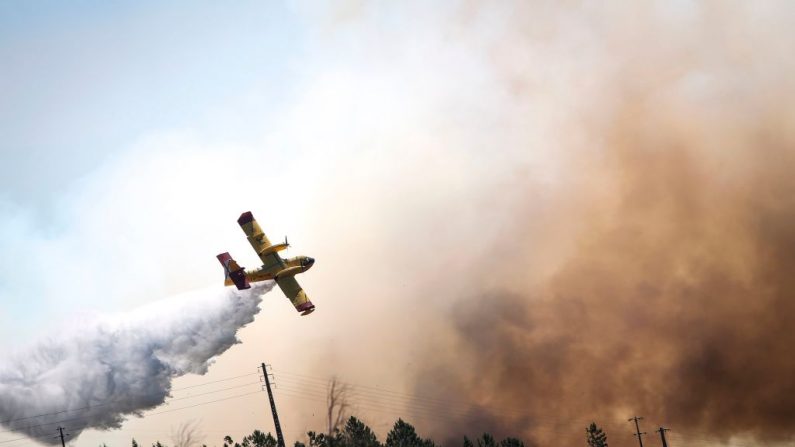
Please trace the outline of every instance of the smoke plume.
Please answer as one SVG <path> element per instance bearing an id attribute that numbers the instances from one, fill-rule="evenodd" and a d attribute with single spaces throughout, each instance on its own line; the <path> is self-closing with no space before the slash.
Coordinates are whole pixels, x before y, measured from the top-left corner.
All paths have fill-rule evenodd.
<path id="1" fill-rule="evenodd" d="M 74 438 L 87 428 L 105 429 L 119 428 L 127 415 L 141 415 L 142 411 L 159 406 L 169 396 L 172 379 L 187 374 L 204 374 L 214 359 L 238 342 L 236 334 L 239 329 L 251 322 L 259 311 L 261 296 L 272 288 L 273 284 L 269 282 L 255 285 L 248 291 L 208 289 L 159 302 L 129 313 L 95 320 L 65 335 L 44 340 L 19 353 L 0 369 L 0 422 L 11 431 L 22 433 L 46 443 L 60 442 L 52 436 L 58 425 L 66 425 Z"/>
<path id="2" fill-rule="evenodd" d="M 594 33 L 576 47 L 594 69 L 581 71 L 579 82 L 593 82 L 598 88 L 571 85 L 582 105 L 560 133 L 560 151 L 569 155 L 562 187 L 553 192 L 535 190 L 527 181 L 516 212 L 505 218 L 504 230 L 493 242 L 485 263 L 473 263 L 467 275 L 449 279 L 463 282 L 472 290 L 450 309 L 452 323 L 429 338 L 429 353 L 415 383 L 418 394 L 444 400 L 474 402 L 464 422 L 428 423 L 430 434 L 459 444 L 462 427 L 524 437 L 539 444 L 584 443 L 584 427 L 592 420 L 606 427 L 612 445 L 631 445 L 634 428 L 626 419 L 636 414 L 644 417 L 647 432 L 663 424 L 687 441 L 745 436 L 761 440 L 792 441 L 795 412 L 795 330 L 795 134 L 795 72 L 791 58 L 782 58 L 778 42 L 792 40 L 792 31 L 774 16 L 791 16 L 791 11 L 758 10 L 721 2 L 692 8 L 686 17 L 663 16 L 659 10 L 630 8 L 618 15 L 600 10 L 591 17 L 570 9 L 568 21 L 583 25 L 580 33 Z M 563 261 L 547 262 L 543 276 L 534 271 L 547 253 L 544 232 L 538 232 L 538 199 L 564 204 L 543 217 L 550 235 L 561 224 L 573 229 L 559 248 Z M 504 43 L 505 52 L 533 54 L 533 44 L 553 46 L 563 32 L 553 20 L 542 36 L 530 36 L 534 22 Z M 515 86 L 530 82 L 529 75 L 507 69 L 495 55 L 496 66 Z M 536 94 L 517 88 L 515 102 L 531 101 Z M 554 59 L 544 61 L 567 75 L 571 73 Z"/>

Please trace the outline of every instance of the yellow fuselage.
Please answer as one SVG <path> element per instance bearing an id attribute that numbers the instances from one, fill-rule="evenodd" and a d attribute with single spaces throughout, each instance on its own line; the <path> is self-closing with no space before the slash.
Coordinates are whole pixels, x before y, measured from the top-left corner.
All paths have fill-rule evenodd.
<path id="1" fill-rule="evenodd" d="M 283 276 L 285 273 L 290 276 L 307 271 L 313 266 L 314 262 L 313 258 L 305 256 L 298 256 L 286 259 L 278 258 L 280 262 L 267 266 L 263 266 L 259 268 L 245 271 L 245 276 L 249 283 L 258 282 L 269 280 L 274 280 L 281 273 Z M 226 278 L 225 285 L 230 286 L 234 285 L 230 278 Z"/>

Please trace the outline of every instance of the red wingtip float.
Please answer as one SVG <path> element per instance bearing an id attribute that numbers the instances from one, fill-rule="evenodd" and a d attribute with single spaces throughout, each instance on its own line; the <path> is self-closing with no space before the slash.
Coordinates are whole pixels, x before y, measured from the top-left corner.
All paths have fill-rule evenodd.
<path id="1" fill-rule="evenodd" d="M 223 265 L 226 277 L 225 285 L 229 286 L 233 285 L 241 290 L 251 288 L 249 283 L 267 280 L 275 280 L 284 293 L 301 315 L 308 315 L 314 311 L 315 307 L 297 281 L 295 275 L 305 272 L 313 266 L 315 259 L 305 256 L 300 256 L 284 259 L 278 253 L 289 246 L 285 238 L 285 243 L 272 244 L 264 234 L 251 212 L 244 212 L 237 220 L 246 235 L 250 243 L 262 262 L 262 266 L 256 270 L 247 271 L 242 267 L 227 253 L 217 255 L 219 262 Z"/>

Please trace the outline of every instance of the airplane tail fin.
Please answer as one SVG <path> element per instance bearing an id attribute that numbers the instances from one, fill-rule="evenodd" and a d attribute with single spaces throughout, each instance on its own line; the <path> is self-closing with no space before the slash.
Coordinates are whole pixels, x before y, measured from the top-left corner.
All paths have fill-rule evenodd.
<path id="1" fill-rule="evenodd" d="M 231 256 L 228 252 L 217 255 L 217 258 L 224 268 L 226 281 L 225 282 L 228 286 L 229 281 L 240 290 L 249 289 L 250 287 L 248 280 L 246 277 L 244 268 L 238 265 L 238 264 Z"/>

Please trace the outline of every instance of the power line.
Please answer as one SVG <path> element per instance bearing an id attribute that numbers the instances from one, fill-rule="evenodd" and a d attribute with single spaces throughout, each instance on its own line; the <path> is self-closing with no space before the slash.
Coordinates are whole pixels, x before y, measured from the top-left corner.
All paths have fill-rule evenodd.
<path id="1" fill-rule="evenodd" d="M 470 416 L 470 413 L 452 408 L 447 409 L 427 407 L 415 407 L 408 403 L 381 402 L 365 401 L 364 403 L 355 401 L 351 403 L 356 408 L 361 408 L 365 410 L 379 412 L 392 415 L 402 413 L 408 411 L 421 415 L 422 418 L 433 419 L 443 422 L 460 421 Z M 295 398 L 310 400 L 324 403 L 325 399 L 319 392 L 308 392 L 300 390 L 280 388 L 276 389 L 279 394 Z M 561 426 L 568 425 L 563 423 L 551 424 L 535 423 L 532 427 L 533 430 L 561 434 L 573 434 L 574 430 L 568 430 L 564 431 L 560 429 Z"/>
<path id="2" fill-rule="evenodd" d="M 452 404 L 474 405 L 471 402 L 450 400 L 439 400 L 387 389 L 378 387 L 351 383 L 339 380 L 339 383 L 356 388 L 361 388 L 368 389 L 386 394 L 392 394 L 398 396 L 404 396 L 408 398 L 419 398 L 425 400 L 435 400 L 445 405 Z M 311 376 L 293 373 L 287 373 L 279 371 L 280 378 L 284 375 L 290 375 L 304 378 L 308 381 L 321 382 L 324 386 L 331 378 L 323 378 L 316 376 Z"/>
<path id="3" fill-rule="evenodd" d="M 189 396 L 186 396 L 178 398 L 173 398 L 160 405 L 168 405 L 172 402 L 181 400 L 190 399 L 197 397 L 235 389 L 242 388 L 248 386 L 254 385 L 258 385 L 261 383 L 258 381 L 235 386 L 207 392 L 197 394 Z"/>
<path id="4" fill-rule="evenodd" d="M 670 436 L 672 438 L 680 441 L 684 444 L 694 444 L 694 440 L 703 445 L 715 445 L 716 443 L 731 444 L 732 447 L 758 447 L 758 443 L 751 444 L 739 442 L 736 441 L 736 438 L 732 438 L 731 441 L 720 441 L 720 437 L 704 432 L 690 431 L 685 433 L 679 432 L 672 432 Z"/>
<path id="5" fill-rule="evenodd" d="M 260 374 L 257 372 L 249 373 L 241 375 L 229 377 L 199 384 L 195 385 L 188 386 L 170 390 L 173 391 L 180 391 L 193 388 L 205 386 L 211 384 L 232 380 L 247 377 Z"/>
<path id="6" fill-rule="evenodd" d="M 393 407 L 385 406 L 376 406 L 367 403 L 363 405 L 354 404 L 354 408 L 361 408 L 368 411 L 393 415 L 398 414 L 398 416 L 407 409 L 416 411 L 422 419 L 429 419 L 449 423 L 459 423 L 469 415 L 452 412 L 436 410 L 418 410 L 410 408 L 405 408 L 397 409 Z M 564 424 L 549 424 L 537 423 L 528 428 L 536 433 L 545 433 L 561 435 L 572 435 L 579 432 L 579 430 L 569 429 L 561 429 Z M 304 399 L 324 403 L 325 399 L 317 393 L 303 393 L 292 391 L 285 393 L 281 388 L 276 390 L 281 395 L 288 396 L 292 398 Z"/>
<path id="7" fill-rule="evenodd" d="M 47 435 L 27 436 L 13 439 L 0 441 L 0 443 L 7 443 L 14 442 L 22 440 L 41 439 L 51 439 L 54 437 L 50 434 L 45 434 Z M 86 428 L 84 427 L 79 427 L 82 428 Z M 59 436 L 54 436 L 57 437 Z"/>
<path id="8" fill-rule="evenodd" d="M 196 407 L 218 402 L 235 399 L 260 393 L 263 391 L 258 389 L 257 391 L 246 393 L 224 398 L 211 401 L 204 402 L 189 406 L 152 413 L 148 414 L 147 416 L 155 415 L 177 411 Z"/>
<path id="9" fill-rule="evenodd" d="M 101 401 L 98 403 L 82 407 L 57 411 L 55 412 L 45 413 L 0 421 L 0 424 L 6 425 L 12 422 L 16 422 L 24 420 L 33 419 L 41 417 L 50 416 L 78 411 L 86 410 L 109 405 L 120 401 L 121 399 L 116 399 Z M 188 389 L 206 386 L 212 384 L 246 377 L 259 374 L 255 372 L 237 376 L 229 377 L 199 384 L 175 389 L 170 390 L 170 392 L 180 391 Z M 183 398 L 173 398 L 163 404 L 175 400 L 185 399 Z M 0 431 L 1 434 L 12 430 Z M 259 383 L 260 382 L 255 382 L 251 384 Z"/>
<path id="10" fill-rule="evenodd" d="M 213 403 L 229 400 L 247 396 L 262 392 L 262 390 L 258 390 L 256 391 L 237 395 L 215 400 L 203 402 L 192 405 L 148 414 L 147 416 L 155 415 L 188 409 Z M 49 425 L 58 424 L 66 422 L 79 421 L 85 419 L 82 417 L 75 417 L 73 418 L 27 426 L 14 430 L 7 430 L 3 432 L 18 432 L 25 429 L 37 428 Z M 10 441 L 0 441 L 1 442 L 12 442 Z"/>
<path id="11" fill-rule="evenodd" d="M 338 379 L 338 383 L 348 385 L 352 390 L 352 395 L 376 396 L 380 399 L 392 402 L 402 402 L 408 407 L 425 406 L 435 408 L 441 408 L 448 412 L 451 408 L 464 412 L 485 410 L 495 415 L 501 415 L 505 417 L 520 418 L 530 418 L 535 422 L 542 421 L 560 426 L 570 426 L 572 423 L 571 419 L 561 417 L 557 418 L 539 414 L 524 408 L 501 405 L 499 408 L 486 404 L 467 401 L 444 399 L 439 399 L 387 389 L 380 387 L 357 384 Z M 325 393 L 325 386 L 331 378 L 283 371 L 277 370 L 281 382 L 286 382 L 290 385 L 305 387 L 320 393 Z M 590 418 L 576 421 L 584 426 L 591 422 Z M 619 430 L 614 430 L 613 438 L 622 435 Z M 618 424 L 620 420 L 613 421 Z M 275 389 L 280 390 L 280 386 Z"/>
<path id="12" fill-rule="evenodd" d="M 571 434 L 575 433 L 574 428 L 568 429 L 564 427 L 571 427 L 570 421 L 539 415 L 525 409 L 521 410 L 508 407 L 495 408 L 486 405 L 429 398 L 377 387 L 363 385 L 337 380 L 339 382 L 350 386 L 354 406 L 365 410 L 393 414 L 408 411 L 425 417 L 447 421 L 464 419 L 474 410 L 486 410 L 495 415 L 502 415 L 512 417 L 528 417 L 533 423 L 530 430 Z M 319 401 L 325 401 L 325 384 L 328 379 L 302 374 L 283 372 L 279 369 L 280 385 L 276 388 L 276 392 L 284 392 L 291 397 Z M 613 438 L 635 437 L 647 434 L 639 431 L 639 423 L 634 434 L 625 434 L 613 426 L 611 432 Z M 581 421 L 586 425 L 590 421 Z M 639 422 L 644 418 L 638 417 Z M 639 443 L 643 443 L 641 437 Z"/>
<path id="13" fill-rule="evenodd" d="M 149 416 L 183 410 L 218 402 L 235 399 L 263 392 L 259 389 L 258 391 L 237 395 L 215 400 L 201 403 L 189 406 L 172 409 L 155 413 L 150 413 Z M 0 441 L 0 443 L 8 443 L 22 440 L 50 438 L 50 435 L 45 435 L 43 436 L 27 436 L 8 440 Z M 92 428 L 83 424 L 79 429 Z M 26 427 L 28 428 L 32 428 L 37 426 Z M 46 426 L 51 424 L 42 424 Z M 67 422 L 66 421 L 59 421 L 61 422 Z"/>
<path id="14" fill-rule="evenodd" d="M 463 407 L 467 409 L 477 409 L 488 408 L 480 404 L 468 403 L 435 399 L 378 388 L 352 384 L 348 382 L 340 381 L 338 382 L 350 386 L 352 390 L 351 394 L 355 396 L 361 395 L 366 396 L 376 396 L 379 398 L 400 403 L 408 403 L 421 404 L 425 406 L 449 408 L 452 406 Z M 280 378 L 280 380 L 288 382 L 286 386 L 304 387 L 308 390 L 317 392 L 324 395 L 323 385 L 312 383 L 305 383 L 298 380 L 287 378 Z M 508 414 L 517 410 L 507 408 L 498 410 L 504 414 Z M 515 415 L 526 415 L 529 413 L 525 410 L 520 412 L 517 411 Z M 373 391 L 364 392 L 359 390 L 362 388 L 368 388 Z M 279 385 L 276 389 L 283 389 Z M 305 389 L 299 389 L 301 392 Z"/>
<path id="15" fill-rule="evenodd" d="M 514 417 L 528 417 L 532 422 L 527 424 L 529 430 L 556 433 L 574 434 L 573 427 L 570 432 L 566 427 L 572 427 L 570 422 L 538 415 L 530 411 L 504 407 L 497 408 L 475 403 L 456 400 L 445 400 L 416 395 L 375 386 L 355 384 L 351 382 L 338 381 L 351 387 L 355 405 L 367 410 L 392 414 L 407 411 L 420 414 L 424 417 L 445 421 L 460 420 L 470 416 L 473 410 L 486 410 L 495 415 L 504 415 Z M 276 387 L 275 392 L 282 393 L 286 396 L 325 402 L 324 384 L 328 379 L 296 373 L 280 372 L 280 382 L 287 382 L 282 386 Z M 263 390 L 230 396 L 186 406 L 146 414 L 145 417 L 199 407 L 205 405 L 253 395 Z M 253 385 L 261 382 L 248 382 L 243 384 L 181 397 L 171 398 L 163 404 L 168 405 L 176 401 L 191 399 Z M 107 401 L 82 408 L 17 418 L 1 422 L 5 423 L 72 412 L 107 405 L 115 401 Z M 196 388 L 251 376 L 259 373 L 248 373 L 224 378 L 172 390 L 177 391 Z M 699 440 L 715 443 L 715 437 L 701 438 L 680 433 L 674 436 L 678 439 L 685 439 L 684 443 L 695 444 L 691 441 Z M 82 421 L 81 416 L 19 428 L 28 429 L 73 421 Z M 632 435 L 638 437 L 639 445 L 643 447 L 642 436 L 646 432 L 640 432 L 639 422 L 643 417 L 633 417 L 627 421 L 635 422 L 636 432 Z M 1 441 L 0 445 L 26 439 L 37 439 L 36 435 Z M 753 447 L 746 444 L 731 442 L 734 447 Z M 663 447 L 668 447 L 667 439 L 663 439 Z M 623 436 L 618 430 L 612 437 Z"/>
<path id="16" fill-rule="evenodd" d="M 394 391 L 377 387 L 354 384 L 350 382 L 340 381 L 338 382 L 350 386 L 352 390 L 351 395 L 355 398 L 359 397 L 372 401 L 377 400 L 378 405 L 383 405 L 382 401 L 386 401 L 392 405 L 401 405 L 408 409 L 417 410 L 444 411 L 450 414 L 451 410 L 467 414 L 473 411 L 486 410 L 493 414 L 508 417 L 528 417 L 536 421 L 544 421 L 562 426 L 571 424 L 571 421 L 560 418 L 556 419 L 534 413 L 525 409 L 520 409 L 509 407 L 494 407 L 477 403 L 436 399 Z M 279 372 L 280 382 L 287 382 L 286 387 L 278 386 L 277 391 L 282 389 L 297 392 L 315 392 L 318 398 L 325 395 L 325 386 L 320 383 L 321 379 L 310 376 Z M 311 378 L 307 381 L 282 376 L 286 374 Z M 590 420 L 581 420 L 582 424 L 586 425 Z M 287 387 L 298 387 L 298 389 Z"/>

